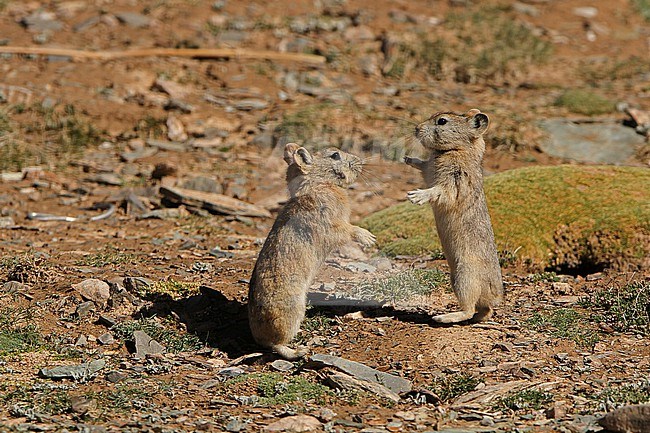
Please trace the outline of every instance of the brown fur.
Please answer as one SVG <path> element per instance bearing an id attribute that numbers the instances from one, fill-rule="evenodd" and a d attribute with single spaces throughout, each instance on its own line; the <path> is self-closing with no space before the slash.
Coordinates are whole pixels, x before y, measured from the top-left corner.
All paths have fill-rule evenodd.
<path id="1" fill-rule="evenodd" d="M 285 148 L 285 160 L 289 165 L 287 172 L 287 181 L 291 197 L 279 214 L 260 252 L 250 281 L 248 306 L 250 327 L 256 343 L 273 350 L 286 359 L 295 360 L 305 355 L 306 351 L 290 349 L 287 345 L 298 332 L 305 313 L 307 292 L 322 264 L 332 251 L 353 240 L 367 246 L 374 244 L 375 237 L 366 230 L 350 224 L 350 202 L 345 188 L 357 178 L 362 165 L 358 157 L 336 150 L 328 150 L 313 156 L 305 149 L 291 142 Z"/>
<path id="2" fill-rule="evenodd" d="M 451 282 L 462 311 L 435 316 L 433 320 L 443 323 L 454 323 L 468 320 L 483 321 L 490 317 L 495 306 L 499 304 L 503 296 L 502 277 L 490 218 L 483 189 L 482 162 L 485 146 L 483 135 L 488 128 L 489 118 L 475 108 L 462 115 L 446 112 L 436 114 L 416 127 L 416 138 L 432 153 L 427 161 L 406 157 L 405 162 L 421 171 L 428 189 L 411 191 L 407 195 L 414 204 L 430 203 L 434 213 L 438 234 L 451 271 Z"/>

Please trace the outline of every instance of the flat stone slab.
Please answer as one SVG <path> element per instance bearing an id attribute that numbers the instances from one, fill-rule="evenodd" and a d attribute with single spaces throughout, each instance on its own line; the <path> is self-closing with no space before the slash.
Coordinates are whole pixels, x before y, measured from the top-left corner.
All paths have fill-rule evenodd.
<path id="1" fill-rule="evenodd" d="M 582 162 L 587 162 L 611 164 L 622 164 L 629 161 L 634 155 L 638 147 L 644 144 L 645 139 L 633 129 L 614 122 L 577 123 L 566 119 L 546 119 L 539 123 L 540 128 L 548 135 L 542 142 L 540 146 L 542 150 L 550 155 Z"/>
<path id="2" fill-rule="evenodd" d="M 315 354 L 310 357 L 311 363 L 316 365 L 333 367 L 358 379 L 363 380 L 381 385 L 393 392 L 399 394 L 411 391 L 412 387 L 411 382 L 403 378 L 380 371 L 360 363 L 335 356 L 323 354 Z"/>
<path id="3" fill-rule="evenodd" d="M 105 367 L 106 362 L 103 358 L 86 363 L 68 366 L 60 366 L 49 368 L 42 368 L 39 372 L 39 376 L 52 379 L 61 379 L 70 378 L 76 380 L 80 380 L 84 381 L 88 379 L 103 368 Z"/>
<path id="4" fill-rule="evenodd" d="M 175 187 L 161 187 L 160 192 L 165 198 L 174 203 L 203 208 L 211 212 L 220 214 L 259 217 L 271 217 L 270 212 L 263 208 L 225 195 L 214 193 L 210 193 Z"/>

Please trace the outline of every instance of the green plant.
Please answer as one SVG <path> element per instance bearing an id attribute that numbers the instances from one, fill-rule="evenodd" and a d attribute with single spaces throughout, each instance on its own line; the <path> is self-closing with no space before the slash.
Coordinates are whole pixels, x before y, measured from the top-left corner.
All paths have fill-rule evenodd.
<path id="1" fill-rule="evenodd" d="M 642 17 L 647 21 L 650 21 L 650 0 L 633 0 L 633 3 L 636 8 L 639 12 Z"/>
<path id="2" fill-rule="evenodd" d="M 175 300 L 198 294 L 199 292 L 200 283 L 196 282 L 183 282 L 169 279 L 164 281 L 155 281 L 152 285 L 145 288 L 141 296 L 156 295 L 168 295 Z"/>
<path id="3" fill-rule="evenodd" d="M 0 271 L 5 273 L 7 281 L 15 281 L 27 284 L 37 284 L 54 277 L 56 273 L 47 262 L 46 256 L 41 254 L 36 254 L 32 252 L 25 252 L 13 256 L 5 257 L 0 261 Z"/>
<path id="4" fill-rule="evenodd" d="M 129 341 L 134 341 L 133 333 L 138 330 L 142 331 L 161 344 L 165 347 L 167 351 L 174 353 L 197 350 L 203 347 L 204 345 L 198 336 L 174 329 L 175 324 L 172 319 L 160 320 L 155 317 L 150 317 L 128 322 L 122 322 L 114 325 L 111 329 L 117 337 Z"/>
<path id="5" fill-rule="evenodd" d="M 456 80 L 466 82 L 481 80 L 503 80 L 518 74 L 527 69 L 530 65 L 543 63 L 549 58 L 552 51 L 552 45 L 534 34 L 529 27 L 513 18 L 510 8 L 497 6 L 498 7 L 482 7 L 476 10 L 458 13 L 452 12 L 447 16 L 445 26 L 456 32 L 455 40 L 451 41 L 452 49 L 447 52 L 457 53 L 453 59 L 456 64 Z"/>
<path id="6" fill-rule="evenodd" d="M 572 89 L 566 91 L 556 99 L 555 104 L 557 106 L 564 107 L 572 112 L 591 116 L 594 115 L 609 113 L 615 109 L 615 104 L 611 101 L 597 94 L 590 91 L 577 89 Z"/>
<path id="7" fill-rule="evenodd" d="M 29 352 L 40 349 L 44 343 L 41 336 L 36 326 L 32 322 L 34 312 L 32 309 L 19 307 L 5 307 L 0 309 L 0 354 L 11 354 Z"/>
<path id="8" fill-rule="evenodd" d="M 480 380 L 472 375 L 467 373 L 456 373 L 458 374 L 442 375 L 444 376 L 435 377 L 431 385 L 425 386 L 434 393 L 443 403 L 448 402 L 475 389 L 480 382 Z"/>
<path id="9" fill-rule="evenodd" d="M 139 136 L 145 139 L 158 139 L 165 136 L 167 130 L 166 125 L 166 119 L 162 118 L 156 118 L 150 115 L 148 115 L 141 119 L 136 123 L 135 130 Z"/>
<path id="10" fill-rule="evenodd" d="M 415 296 L 427 296 L 447 282 L 447 276 L 442 272 L 436 269 L 413 269 L 400 272 L 385 278 L 370 280 L 362 283 L 352 289 L 349 294 L 353 298 L 365 300 L 387 301 L 393 303 L 409 299 Z"/>
<path id="11" fill-rule="evenodd" d="M 280 123 L 275 129 L 275 134 L 284 137 L 290 141 L 297 141 L 311 144 L 312 146 L 321 145 L 325 138 L 335 131 L 330 122 L 326 121 L 331 117 L 327 114 L 331 114 L 336 109 L 331 103 L 321 103 L 306 107 L 291 113 L 285 113 Z"/>
<path id="12" fill-rule="evenodd" d="M 650 335 L 650 282 L 637 282 L 621 287 L 612 287 L 591 293 L 580 303 L 596 313 L 592 316 L 594 320 L 607 324 L 620 332 L 632 332 L 644 335 Z"/>
<path id="13" fill-rule="evenodd" d="M 515 392 L 500 398 L 494 408 L 498 410 L 508 409 L 513 411 L 528 410 L 540 410 L 553 401 L 553 394 L 541 390 L 533 389 L 527 389 L 521 391 Z"/>
<path id="14" fill-rule="evenodd" d="M 635 383 L 630 383 L 622 385 L 609 386 L 591 398 L 598 403 L 600 410 L 610 410 L 627 405 L 650 403 L 650 380 L 646 379 Z"/>
<path id="15" fill-rule="evenodd" d="M 584 347 L 592 347 L 599 339 L 598 334 L 591 328 L 585 325 L 585 317 L 572 308 L 560 308 L 555 310 L 539 312 L 534 314 L 526 320 L 527 326 L 533 329 L 548 333 L 554 337 L 558 338 L 571 340 Z"/>
<path id="16" fill-rule="evenodd" d="M 132 262 L 135 256 L 132 254 L 121 252 L 115 248 L 108 246 L 103 251 L 87 255 L 75 263 L 78 265 L 84 266 L 101 267 L 123 264 Z"/>
<path id="17" fill-rule="evenodd" d="M 303 403 L 313 401 L 319 404 L 323 404 L 323 398 L 331 392 L 326 386 L 314 383 L 301 376 L 294 376 L 286 377 L 278 373 L 254 373 L 245 375 L 226 381 L 222 386 L 222 390 L 232 393 L 232 387 L 245 387 L 247 390 L 253 387 L 259 397 L 255 404 L 259 406 L 269 406 L 284 405 L 298 402 Z"/>
<path id="18" fill-rule="evenodd" d="M 67 385 L 62 385 L 45 382 L 36 382 L 28 384 L 18 384 L 7 382 L 0 383 L 0 402 L 4 403 L 5 407 L 10 408 L 10 412 L 15 416 L 24 416 L 31 420 L 38 419 L 45 416 L 59 415 L 70 411 L 70 405 Z"/>

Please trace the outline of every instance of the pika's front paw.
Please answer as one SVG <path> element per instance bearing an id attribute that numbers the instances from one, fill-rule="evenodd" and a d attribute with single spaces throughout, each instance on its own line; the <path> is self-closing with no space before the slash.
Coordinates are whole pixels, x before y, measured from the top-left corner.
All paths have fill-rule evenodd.
<path id="1" fill-rule="evenodd" d="M 376 244 L 376 237 L 372 233 L 365 229 L 359 227 L 356 234 L 356 239 L 362 246 L 366 247 L 370 247 Z"/>
<path id="2" fill-rule="evenodd" d="M 422 205 L 427 203 L 431 201 L 432 197 L 430 191 L 428 190 L 416 189 L 418 190 L 409 191 L 407 194 L 407 198 L 413 203 L 417 205 Z"/>

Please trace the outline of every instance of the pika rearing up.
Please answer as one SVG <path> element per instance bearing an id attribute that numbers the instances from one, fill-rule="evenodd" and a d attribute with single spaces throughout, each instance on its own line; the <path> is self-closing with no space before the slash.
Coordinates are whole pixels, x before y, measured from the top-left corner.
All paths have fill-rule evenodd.
<path id="1" fill-rule="evenodd" d="M 451 283 L 462 311 L 434 316 L 433 320 L 442 323 L 455 323 L 468 320 L 483 321 L 490 317 L 495 306 L 501 302 L 503 295 L 502 277 L 490 218 L 483 189 L 482 162 L 485 146 L 483 135 L 488 129 L 489 121 L 488 116 L 473 108 L 465 114 L 443 112 L 435 114 L 414 128 L 416 137 L 431 154 L 429 159 L 424 161 L 416 158 L 405 157 L 405 162 L 421 171 L 427 188 L 408 192 L 410 202 L 420 205 L 430 202 L 434 214 L 437 230 L 451 273 Z"/>
<path id="2" fill-rule="evenodd" d="M 334 250 L 353 240 L 368 247 L 375 243 L 375 237 L 368 231 L 349 222 L 351 210 L 346 187 L 353 183 L 362 170 L 362 162 L 358 157 L 335 149 L 327 150 L 313 156 L 304 148 L 290 142 L 285 149 L 284 158 L 288 165 L 287 174 L 288 187 L 291 197 L 279 214 L 260 252 L 250 281 L 248 302 L 249 324 L 256 343 L 275 351 L 285 359 L 294 360 L 306 355 L 306 350 L 294 350 L 286 346 L 298 332 L 305 313 L 307 292 L 324 260 Z"/>

